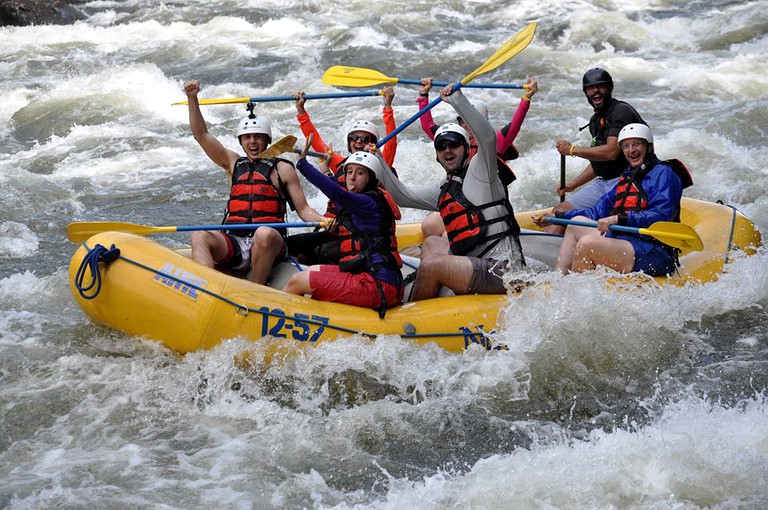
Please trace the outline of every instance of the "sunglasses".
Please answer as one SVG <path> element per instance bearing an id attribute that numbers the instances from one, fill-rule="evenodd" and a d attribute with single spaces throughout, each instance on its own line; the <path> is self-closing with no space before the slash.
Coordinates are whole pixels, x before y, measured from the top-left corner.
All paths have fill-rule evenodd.
<path id="1" fill-rule="evenodd" d="M 444 140 L 439 142 L 436 146 L 436 150 L 439 151 L 443 151 L 447 148 L 455 149 L 463 145 L 458 142 L 450 140 Z"/>
<path id="2" fill-rule="evenodd" d="M 371 143 L 375 143 L 376 141 L 375 137 L 371 135 L 358 135 L 352 134 L 348 136 L 348 142 L 360 142 L 366 144 Z"/>

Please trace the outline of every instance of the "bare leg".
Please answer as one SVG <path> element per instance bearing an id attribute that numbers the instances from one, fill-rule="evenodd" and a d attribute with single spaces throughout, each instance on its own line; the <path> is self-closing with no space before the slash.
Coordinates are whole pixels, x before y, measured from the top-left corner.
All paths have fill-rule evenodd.
<path id="1" fill-rule="evenodd" d="M 450 253 L 450 245 L 448 240 L 446 237 L 434 236 L 430 236 L 425 239 L 422 245 L 420 256 L 422 261 L 427 258 L 438 255 L 445 255 Z"/>
<path id="2" fill-rule="evenodd" d="M 436 297 L 441 286 L 446 286 L 458 295 L 467 293 L 472 280 L 473 268 L 471 261 L 466 257 L 443 254 L 444 255 L 435 254 L 422 259 L 417 274 L 413 296 L 414 301 Z"/>
<path id="3" fill-rule="evenodd" d="M 275 260 L 283 251 L 285 246 L 283 238 L 277 230 L 267 227 L 260 227 L 254 233 L 251 251 L 252 281 L 261 284 L 265 284 L 268 279 L 271 270 Z"/>
<path id="4" fill-rule="evenodd" d="M 228 245 L 224 235 L 218 232 L 202 231 L 194 231 L 191 235 L 191 259 L 209 268 L 213 268 L 215 264 L 225 258 L 228 252 Z"/>
<path id="5" fill-rule="evenodd" d="M 421 224 L 422 232 L 425 238 L 432 236 L 444 236 L 446 233 L 445 226 L 439 212 L 433 212 L 425 217 Z"/>
<path id="6" fill-rule="evenodd" d="M 314 289 L 311 288 L 310 283 L 310 272 L 318 270 L 319 266 L 310 266 L 307 270 L 296 273 L 293 274 L 283 289 L 284 292 L 299 295 L 312 295 Z"/>
<path id="7" fill-rule="evenodd" d="M 580 239 L 587 236 L 601 236 L 600 232 L 595 228 L 573 225 L 569 225 L 565 231 L 555 268 L 566 275 L 571 269 L 573 264 L 574 254 L 577 245 Z M 583 220 L 589 220 L 578 215 L 576 218 Z"/>
<path id="8" fill-rule="evenodd" d="M 573 255 L 573 263 L 571 268 L 572 272 L 581 272 L 594 269 L 598 266 L 604 266 L 622 273 L 630 273 L 634 268 L 635 254 L 632 244 L 625 240 L 595 236 L 584 236 L 578 242 Z"/>

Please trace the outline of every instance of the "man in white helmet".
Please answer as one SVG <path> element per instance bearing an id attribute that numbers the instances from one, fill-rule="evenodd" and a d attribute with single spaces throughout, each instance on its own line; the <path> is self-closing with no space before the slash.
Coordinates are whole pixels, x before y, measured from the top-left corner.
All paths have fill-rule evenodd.
<path id="1" fill-rule="evenodd" d="M 597 228 L 570 225 L 566 228 L 556 267 L 564 273 L 592 270 L 599 266 L 605 266 L 621 273 L 642 271 L 652 276 L 668 275 L 676 272 L 678 250 L 662 243 L 651 237 L 612 231 L 611 224 L 638 228 L 647 228 L 657 221 L 679 221 L 682 190 L 693 183 L 690 173 L 679 160 L 660 161 L 654 153 L 652 132 L 646 124 L 632 123 L 623 127 L 618 135 L 618 143 L 629 165 L 621 175 L 613 189 L 602 196 L 594 207 L 535 214 L 532 218 L 537 225 L 545 226 L 549 217 L 597 221 Z"/>
<path id="2" fill-rule="evenodd" d="M 449 288 L 456 294 L 484 294 L 505 293 L 505 288 L 501 276 L 507 271 L 521 269 L 525 264 L 519 240 L 519 228 L 497 168 L 496 135 L 488 121 L 459 90 L 452 93 L 452 84 L 442 90 L 442 99 L 451 105 L 472 130 L 477 146 L 477 153 L 470 159 L 470 139 L 465 129 L 454 123 L 445 124 L 436 131 L 434 141 L 437 160 L 446 172 L 446 178 L 436 183 L 418 188 L 409 188 L 389 172 L 383 172 L 380 180 L 401 207 L 410 207 L 433 211 L 439 210 L 447 231 L 447 237 L 437 236 L 427 237 L 422 247 L 421 262 L 414 285 L 413 300 L 419 300 L 437 296 L 441 286 Z"/>
<path id="3" fill-rule="evenodd" d="M 230 179 L 231 189 L 224 224 L 261 223 L 284 222 L 288 204 L 292 207 L 304 221 L 321 221 L 323 217 L 309 205 L 300 185 L 296 171 L 291 162 L 277 158 L 266 160 L 257 158 L 271 142 L 271 127 L 267 118 L 252 115 L 241 120 L 238 127 L 238 140 L 246 156 L 242 157 L 236 152 L 227 148 L 215 137 L 209 133 L 200 109 L 197 95 L 200 89 L 199 81 L 190 80 L 183 85 L 187 96 L 190 126 L 195 139 L 210 159 L 225 170 Z M 222 267 L 239 274 L 251 269 L 253 282 L 265 284 L 275 260 L 285 254 L 285 231 L 267 227 L 260 227 L 251 231 L 235 230 L 226 232 L 212 231 L 194 231 L 191 237 L 192 259 L 208 267 Z"/>
<path id="4" fill-rule="evenodd" d="M 497 165 L 500 177 L 505 186 L 511 184 L 516 178 L 507 161 L 519 158 L 519 153 L 514 143 L 516 137 L 529 110 L 532 98 L 538 90 L 537 80 L 528 79 L 525 85 L 525 91 L 521 98 L 512 120 L 496 132 Z M 445 235 L 445 227 L 440 216 L 436 213 L 431 213 L 422 222 L 422 230 L 425 236 L 432 235 Z M 417 103 L 420 109 L 424 108 L 429 102 L 429 93 L 432 88 L 433 81 L 431 77 L 422 78 L 418 91 Z M 423 130 L 430 139 L 434 139 L 438 126 L 432 118 L 431 111 L 428 111 L 419 118 Z M 476 147 L 472 131 L 460 116 L 457 116 L 457 123 L 466 130 L 470 140 L 470 156 L 474 155 Z M 489 119 L 488 109 L 484 102 L 478 99 L 470 99 L 471 104 L 487 119 Z"/>

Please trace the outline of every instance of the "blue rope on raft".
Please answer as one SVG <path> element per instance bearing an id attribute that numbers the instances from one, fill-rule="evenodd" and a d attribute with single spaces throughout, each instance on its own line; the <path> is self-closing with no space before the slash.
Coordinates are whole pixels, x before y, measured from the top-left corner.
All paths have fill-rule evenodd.
<path id="1" fill-rule="evenodd" d="M 80 295 L 83 299 L 90 300 L 98 296 L 100 292 L 102 284 L 102 280 L 99 263 L 102 262 L 106 265 L 120 257 L 120 250 L 116 248 L 113 243 L 109 249 L 98 243 L 93 249 L 89 249 L 78 270 L 75 277 L 75 285 Z M 87 270 L 90 270 L 90 285 L 84 286 L 84 281 Z"/>
<path id="2" fill-rule="evenodd" d="M 716 202 L 732 209 L 731 227 L 728 242 L 724 263 L 729 263 L 729 255 L 733 246 L 733 238 L 735 231 L 735 227 L 738 209 L 731 205 L 725 203 L 720 200 Z"/>
<path id="3" fill-rule="evenodd" d="M 280 317 L 285 319 L 302 322 L 350 334 L 358 334 L 375 340 L 377 335 L 357 330 L 294 315 L 280 314 L 267 310 L 254 309 L 236 302 L 226 297 L 184 280 L 176 276 L 153 268 L 120 255 L 120 251 L 113 244 L 109 250 L 98 243 L 92 250 L 85 243 L 81 243 L 89 250 L 75 276 L 75 284 L 81 296 L 85 299 L 94 299 L 98 294 L 101 287 L 101 275 L 99 269 L 98 262 L 109 263 L 119 258 L 124 261 L 163 277 L 171 279 L 229 304 L 236 308 L 238 313 L 246 314 L 251 313 L 256 313 L 266 316 Z M 466 333 L 460 332 L 452 332 L 417 334 L 409 334 L 404 332 L 400 334 L 401 338 L 409 338 L 413 339 L 439 337 L 463 337 Z M 91 269 L 91 284 L 86 287 L 81 286 L 86 266 Z M 96 291 L 92 294 L 87 295 L 84 293 L 88 291 L 96 285 Z"/>

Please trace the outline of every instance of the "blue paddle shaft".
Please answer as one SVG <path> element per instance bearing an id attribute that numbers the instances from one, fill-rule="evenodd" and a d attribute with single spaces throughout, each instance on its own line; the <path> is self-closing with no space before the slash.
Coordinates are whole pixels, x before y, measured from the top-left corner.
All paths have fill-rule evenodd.
<path id="1" fill-rule="evenodd" d="M 572 225 L 596 228 L 598 226 L 596 222 L 591 222 L 575 220 L 571 220 L 560 218 L 550 217 L 545 220 L 551 223 L 559 225 Z M 610 225 L 610 230 L 614 231 L 630 233 L 636 234 L 640 234 L 640 228 L 616 225 Z"/>
<path id="2" fill-rule="evenodd" d="M 478 88 L 501 89 L 524 89 L 525 87 L 523 83 L 501 84 L 494 83 L 486 84 L 481 84 L 470 83 L 462 86 L 469 88 Z M 404 79 L 398 78 L 397 82 L 401 84 L 420 85 L 422 84 L 421 80 L 409 79 Z M 447 86 L 449 82 L 432 81 L 432 86 L 442 87 Z"/>
<path id="3" fill-rule="evenodd" d="M 382 95 L 381 91 L 375 90 L 377 91 L 362 91 L 338 93 L 310 94 L 305 94 L 303 98 L 307 100 L 320 99 L 349 98 L 352 97 L 361 97 L 378 96 Z M 292 96 L 275 96 L 271 97 L 250 97 L 249 102 L 264 102 L 287 101 L 294 101 L 297 99 Z"/>
<path id="4" fill-rule="evenodd" d="M 385 143 L 398 134 L 411 124 L 420 118 L 425 113 L 433 108 L 442 101 L 442 95 L 440 95 L 435 99 L 433 100 L 427 105 L 401 124 L 393 131 L 387 135 L 376 144 L 376 148 L 381 148 Z M 461 82 L 456 82 L 453 88 L 452 93 L 462 87 Z"/>
<path id="5" fill-rule="evenodd" d="M 175 230 L 180 231 L 218 230 L 226 230 L 241 231 L 254 230 L 260 227 L 283 228 L 310 227 L 316 227 L 322 224 L 319 222 L 302 222 L 284 223 L 269 223 L 247 224 L 230 224 L 214 225 L 192 226 L 177 226 Z"/>

